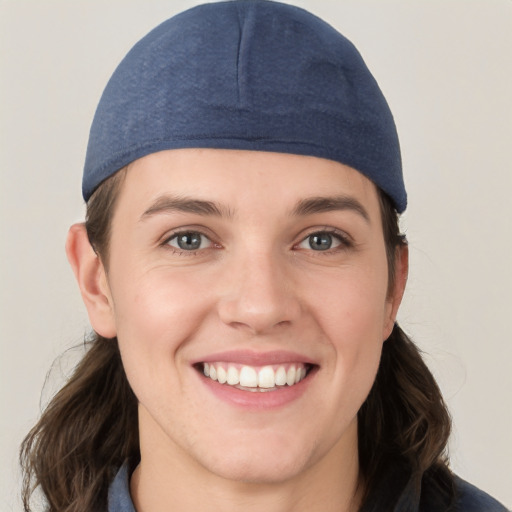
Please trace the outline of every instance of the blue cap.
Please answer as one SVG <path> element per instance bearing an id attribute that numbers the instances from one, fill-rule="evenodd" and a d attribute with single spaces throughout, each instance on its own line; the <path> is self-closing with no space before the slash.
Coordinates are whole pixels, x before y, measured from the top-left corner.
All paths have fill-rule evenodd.
<path id="1" fill-rule="evenodd" d="M 403 179 L 398 137 L 391 112 L 383 95 L 356 48 L 346 38 L 325 22 L 301 8 L 266 0 L 235 0 L 202 5 L 183 12 L 159 25 L 133 47 L 114 72 L 100 100 L 91 129 L 83 177 L 83 195 L 86 202 L 101 182 L 134 160 L 161 150 L 183 148 L 213 148 L 267 151 L 322 157 L 351 166 L 366 176 L 391 197 L 398 212 L 405 211 L 407 200 Z"/>

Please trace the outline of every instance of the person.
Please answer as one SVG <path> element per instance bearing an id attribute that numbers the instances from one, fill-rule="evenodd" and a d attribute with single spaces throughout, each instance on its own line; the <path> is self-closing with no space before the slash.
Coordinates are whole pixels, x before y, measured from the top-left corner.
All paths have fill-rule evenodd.
<path id="1" fill-rule="evenodd" d="M 451 473 L 445 453 L 451 421 L 439 389 L 415 345 L 395 322 L 409 271 L 407 244 L 397 225 L 407 203 L 397 134 L 391 112 L 377 84 L 353 44 L 324 22 L 298 7 L 262 0 L 234 0 L 198 6 L 166 21 L 137 43 L 117 68 L 103 93 L 92 125 L 83 178 L 83 195 L 87 205 L 86 221 L 70 228 L 66 249 L 94 330 L 88 351 L 65 386 L 58 392 L 23 443 L 25 511 L 29 511 L 32 490 L 39 485 L 51 512 L 93 510 L 119 512 L 255 509 L 345 511 L 505 511 L 501 504 Z"/>

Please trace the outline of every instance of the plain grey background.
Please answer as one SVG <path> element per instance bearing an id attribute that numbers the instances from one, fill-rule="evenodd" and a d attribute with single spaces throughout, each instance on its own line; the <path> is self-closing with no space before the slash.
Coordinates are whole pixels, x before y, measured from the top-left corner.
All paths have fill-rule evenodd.
<path id="1" fill-rule="evenodd" d="M 401 223 L 410 241 L 412 272 L 399 320 L 423 350 L 452 411 L 455 426 L 450 448 L 454 471 L 512 506 L 512 274 L 511 270 L 512 236 L 512 2 L 508 0 L 356 0 L 352 1 L 300 0 L 293 1 L 326 19 L 356 44 L 382 87 L 394 113 L 400 135 L 410 205 Z M 57 388 L 80 352 L 70 352 L 55 365 L 42 395 L 44 379 L 54 360 L 67 349 L 80 343 L 89 325 L 63 249 L 68 225 L 83 218 L 80 182 L 89 126 L 102 89 L 117 63 L 134 43 L 159 22 L 198 2 L 161 0 L 0 0 L 0 236 L 1 428 L 0 511 L 20 511 L 17 451 L 20 441 L 39 416 L 40 407 Z"/>

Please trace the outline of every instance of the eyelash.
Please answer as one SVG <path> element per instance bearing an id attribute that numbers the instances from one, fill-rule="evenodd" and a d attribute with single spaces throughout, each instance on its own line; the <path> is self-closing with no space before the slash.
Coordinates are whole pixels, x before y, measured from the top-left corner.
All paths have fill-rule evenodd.
<path id="1" fill-rule="evenodd" d="M 221 247 L 217 244 L 212 241 L 210 237 L 198 230 L 188 229 L 190 230 L 182 230 L 174 233 L 168 237 L 163 241 L 162 245 L 170 250 L 174 253 L 180 255 L 196 255 L 198 251 L 209 249 L 213 246 Z M 174 240 L 178 240 L 180 236 L 187 236 L 185 235 L 194 236 L 198 236 L 202 238 L 201 245 L 205 238 L 209 243 L 208 247 L 199 248 L 194 250 L 188 250 L 177 247 L 170 245 L 170 242 Z"/>
<path id="2" fill-rule="evenodd" d="M 312 231 L 308 234 L 297 244 L 293 247 L 297 247 L 310 239 L 314 236 L 318 236 L 327 235 L 335 239 L 340 244 L 333 248 L 330 247 L 325 250 L 318 250 L 316 251 L 311 248 L 305 250 L 309 250 L 317 256 L 326 255 L 330 255 L 350 249 L 354 246 L 352 239 L 345 233 L 332 228 L 325 227 L 321 229 Z"/>
<path id="3" fill-rule="evenodd" d="M 180 255 L 188 255 L 193 256 L 202 251 L 213 248 L 220 248 L 221 246 L 212 241 L 209 236 L 197 230 L 181 230 L 170 235 L 163 241 L 162 246 L 169 249 L 174 253 Z M 292 247 L 295 249 L 300 250 L 299 246 L 312 237 L 326 235 L 335 239 L 339 242 L 339 245 L 333 248 L 330 247 L 324 250 L 315 251 L 311 247 L 304 249 L 316 253 L 325 254 L 327 255 L 340 252 L 351 248 L 355 245 L 348 235 L 335 229 L 329 228 L 322 229 L 313 231 L 308 234 Z M 206 247 L 191 250 L 182 249 L 171 245 L 170 242 L 177 239 L 181 236 L 185 235 L 194 236 L 199 236 L 202 240 L 206 239 L 210 244 Z"/>

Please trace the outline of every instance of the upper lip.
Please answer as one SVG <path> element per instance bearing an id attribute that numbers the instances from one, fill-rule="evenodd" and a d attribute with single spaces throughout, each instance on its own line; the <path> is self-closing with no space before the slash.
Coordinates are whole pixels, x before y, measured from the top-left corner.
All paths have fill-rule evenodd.
<path id="1" fill-rule="evenodd" d="M 218 362 L 235 363 L 252 366 L 260 366 L 290 363 L 319 364 L 312 359 L 304 355 L 291 351 L 281 350 L 262 352 L 264 351 L 244 350 L 231 350 L 227 351 L 210 354 L 194 362 L 193 364 L 204 363 L 213 363 Z"/>

